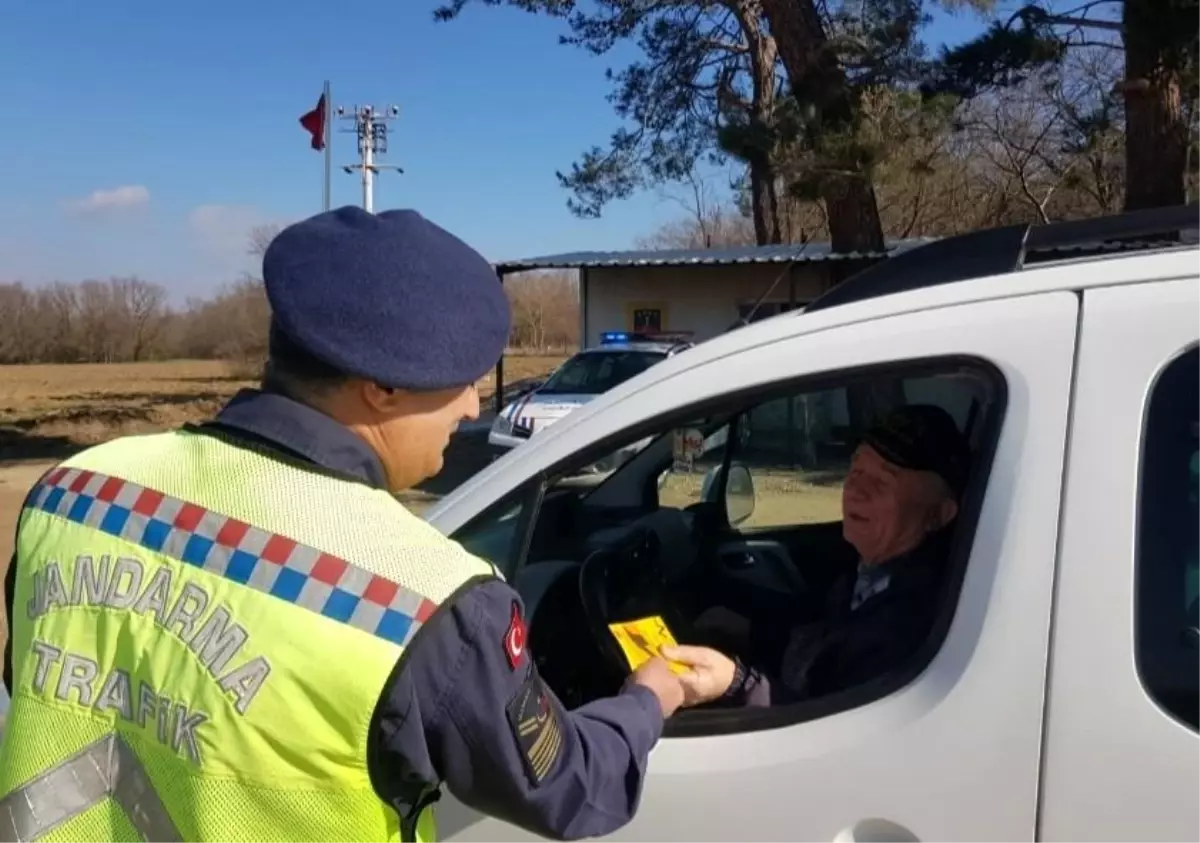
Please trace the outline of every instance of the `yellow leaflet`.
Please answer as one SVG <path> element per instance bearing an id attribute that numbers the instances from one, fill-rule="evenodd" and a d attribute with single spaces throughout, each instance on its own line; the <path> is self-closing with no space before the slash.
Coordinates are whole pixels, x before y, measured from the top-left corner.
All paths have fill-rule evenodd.
<path id="1" fill-rule="evenodd" d="M 653 616 L 625 622 L 610 624 L 609 629 L 620 645 L 632 670 L 635 670 L 648 660 L 657 655 L 662 647 L 677 645 L 675 639 L 661 616 Z M 688 672 L 689 668 L 685 665 L 675 662 L 668 662 L 670 669 L 678 675 Z"/>

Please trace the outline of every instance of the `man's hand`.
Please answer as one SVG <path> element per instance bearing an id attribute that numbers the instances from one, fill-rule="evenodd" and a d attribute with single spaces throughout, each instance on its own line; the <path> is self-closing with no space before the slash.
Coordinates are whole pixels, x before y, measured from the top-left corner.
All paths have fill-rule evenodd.
<path id="1" fill-rule="evenodd" d="M 629 681 L 648 688 L 655 694 L 661 707 L 664 719 L 669 717 L 685 702 L 685 691 L 680 678 L 673 673 L 662 658 L 655 657 L 644 663 L 632 674 Z"/>
<path id="2" fill-rule="evenodd" d="M 684 706 L 693 706 L 705 703 L 721 697 L 729 688 L 733 681 L 736 668 L 734 662 L 722 653 L 708 647 L 688 646 L 662 647 L 661 655 L 671 661 L 687 665 L 690 671 L 678 677 L 684 691 Z"/>

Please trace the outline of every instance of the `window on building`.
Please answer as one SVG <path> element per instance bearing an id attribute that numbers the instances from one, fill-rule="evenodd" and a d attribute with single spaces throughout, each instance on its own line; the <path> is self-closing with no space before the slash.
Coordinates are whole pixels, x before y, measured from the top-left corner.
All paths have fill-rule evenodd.
<path id="1" fill-rule="evenodd" d="M 1136 603 L 1136 650 L 1138 666 L 1144 686 L 1155 701 L 1176 718 L 1196 729 L 1200 715 L 1200 557 L 1197 540 L 1200 533 L 1200 450 L 1200 397 L 1196 386 L 1200 380 L 1200 352 L 1193 348 L 1171 361 L 1161 373 L 1150 395 L 1144 426 L 1138 513 Z"/>

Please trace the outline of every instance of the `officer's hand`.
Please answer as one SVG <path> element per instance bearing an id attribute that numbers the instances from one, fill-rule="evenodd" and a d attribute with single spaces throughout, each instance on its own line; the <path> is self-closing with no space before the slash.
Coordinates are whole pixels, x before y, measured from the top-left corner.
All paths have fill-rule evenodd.
<path id="1" fill-rule="evenodd" d="M 664 718 L 670 717 L 684 702 L 685 693 L 679 677 L 674 674 L 662 658 L 655 657 L 642 664 L 629 678 L 632 683 L 646 687 L 652 691 L 658 699 Z"/>
<path id="2" fill-rule="evenodd" d="M 735 663 L 728 657 L 716 650 L 707 647 L 691 646 L 678 646 L 674 647 L 663 647 L 660 652 L 664 658 L 687 666 L 691 669 L 678 677 L 684 690 L 684 706 L 693 706 L 705 703 L 721 697 L 729 688 L 733 681 L 735 673 Z"/>

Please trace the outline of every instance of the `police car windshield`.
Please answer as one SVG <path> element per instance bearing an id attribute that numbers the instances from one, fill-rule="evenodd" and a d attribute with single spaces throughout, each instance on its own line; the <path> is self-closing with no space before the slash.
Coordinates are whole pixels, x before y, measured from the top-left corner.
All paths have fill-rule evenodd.
<path id="1" fill-rule="evenodd" d="M 539 390 L 539 394 L 600 394 L 635 376 L 666 357 L 664 352 L 624 350 L 594 350 L 580 353 L 562 365 Z"/>

